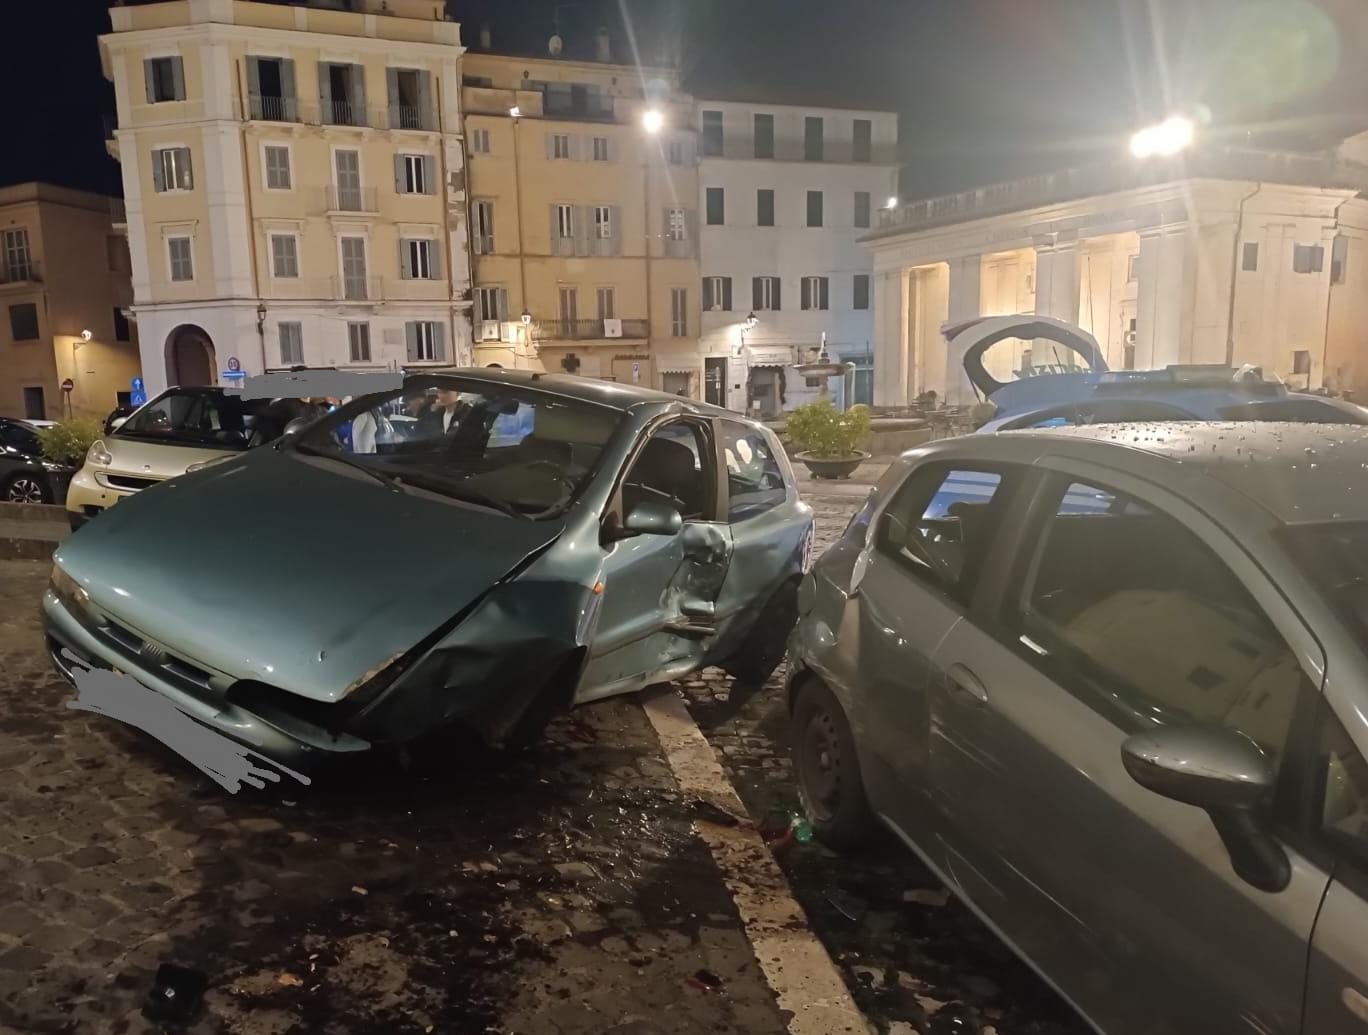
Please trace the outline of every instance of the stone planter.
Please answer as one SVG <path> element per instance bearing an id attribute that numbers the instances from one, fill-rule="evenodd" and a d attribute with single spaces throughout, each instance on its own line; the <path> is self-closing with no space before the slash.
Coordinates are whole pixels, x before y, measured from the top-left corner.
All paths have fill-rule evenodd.
<path id="1" fill-rule="evenodd" d="M 818 458 L 806 452 L 798 452 L 793 457 L 806 466 L 814 479 L 827 480 L 836 480 L 849 478 L 871 454 L 864 452 L 858 452 L 852 456 L 840 458 Z"/>

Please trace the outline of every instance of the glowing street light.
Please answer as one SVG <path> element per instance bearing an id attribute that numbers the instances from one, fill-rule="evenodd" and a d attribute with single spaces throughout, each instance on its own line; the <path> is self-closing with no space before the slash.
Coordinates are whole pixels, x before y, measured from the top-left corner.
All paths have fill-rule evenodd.
<path id="1" fill-rule="evenodd" d="M 1157 124 L 1141 129 L 1131 137 L 1130 148 L 1134 157 L 1141 159 L 1158 156 L 1163 157 L 1175 155 L 1191 146 L 1195 136 L 1195 125 L 1192 119 L 1179 115 L 1174 115 Z"/>
<path id="2" fill-rule="evenodd" d="M 642 125 L 646 132 L 654 135 L 660 132 L 664 125 L 664 115 L 657 109 L 649 109 L 643 113 L 642 120 Z"/>
<path id="3" fill-rule="evenodd" d="M 521 117 L 521 111 L 519 106 L 515 105 L 509 108 L 509 115 L 515 119 Z"/>
<path id="4" fill-rule="evenodd" d="M 899 200 L 897 196 L 889 196 L 886 201 L 884 208 L 890 210 L 898 208 Z"/>

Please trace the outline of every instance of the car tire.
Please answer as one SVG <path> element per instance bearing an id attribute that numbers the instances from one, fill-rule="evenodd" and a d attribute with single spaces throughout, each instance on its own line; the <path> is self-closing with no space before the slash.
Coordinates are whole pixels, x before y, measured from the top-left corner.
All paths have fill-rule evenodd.
<path id="1" fill-rule="evenodd" d="M 13 503 L 47 504 L 52 502 L 52 493 L 45 480 L 30 474 L 20 473 L 6 481 L 0 493 L 0 499 Z"/>
<path id="2" fill-rule="evenodd" d="M 798 619 L 798 579 L 790 579 L 781 585 L 765 604 L 751 628 L 741 649 L 723 664 L 723 669 L 741 683 L 759 687 L 766 682 L 784 659 L 788 639 Z"/>
<path id="3" fill-rule="evenodd" d="M 791 720 L 790 740 L 795 779 L 804 811 L 813 831 L 823 842 L 838 848 L 853 847 L 866 839 L 874 826 L 860 770 L 854 739 L 843 709 L 831 690 L 815 679 L 808 679 L 799 687 Z"/>

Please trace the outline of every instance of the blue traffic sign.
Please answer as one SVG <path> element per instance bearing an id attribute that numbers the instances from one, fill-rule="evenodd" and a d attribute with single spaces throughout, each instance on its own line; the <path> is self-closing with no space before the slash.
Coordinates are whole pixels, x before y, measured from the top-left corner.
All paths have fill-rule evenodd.
<path id="1" fill-rule="evenodd" d="M 131 382 L 130 403 L 135 406 L 140 406 L 146 403 L 147 399 L 144 382 L 141 377 L 132 377 Z"/>

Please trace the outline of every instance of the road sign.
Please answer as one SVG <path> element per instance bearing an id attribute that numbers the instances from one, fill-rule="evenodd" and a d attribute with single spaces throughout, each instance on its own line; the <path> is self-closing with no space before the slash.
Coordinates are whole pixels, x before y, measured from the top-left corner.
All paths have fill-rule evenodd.
<path id="1" fill-rule="evenodd" d="M 640 383 L 640 362 L 632 362 L 632 380 L 635 385 Z"/>
<path id="2" fill-rule="evenodd" d="M 66 393 L 70 393 L 74 388 L 74 381 L 70 378 L 66 378 L 61 384 L 61 390 Z"/>
<path id="3" fill-rule="evenodd" d="M 133 377 L 131 381 L 130 403 L 134 406 L 142 406 L 147 400 L 144 381 L 141 377 Z"/>
<path id="4" fill-rule="evenodd" d="M 227 370 L 234 373 L 239 372 L 241 368 L 239 359 L 234 355 L 227 360 Z"/>

